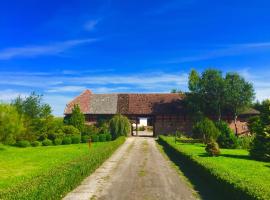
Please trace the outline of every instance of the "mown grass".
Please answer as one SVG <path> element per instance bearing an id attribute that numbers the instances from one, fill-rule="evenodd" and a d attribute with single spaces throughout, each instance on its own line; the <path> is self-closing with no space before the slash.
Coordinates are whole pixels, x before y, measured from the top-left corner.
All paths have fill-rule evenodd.
<path id="1" fill-rule="evenodd" d="M 257 161 L 250 159 L 247 150 L 237 150 L 221 149 L 221 155 L 218 157 L 209 157 L 205 152 L 203 144 L 191 144 L 175 142 L 174 137 L 169 137 L 161 136 L 159 139 L 161 144 L 169 148 L 168 152 L 172 153 L 183 163 L 180 165 L 187 165 L 183 168 L 189 168 L 189 174 L 191 170 L 194 176 L 202 177 L 206 182 L 203 183 L 211 188 L 214 193 L 215 188 L 220 191 L 220 196 L 224 195 L 224 198 L 235 199 L 270 199 L 270 163 Z M 207 199 L 206 195 L 203 199 Z"/>
<path id="2" fill-rule="evenodd" d="M 34 148 L 20 148 L 4 146 L 1 146 L 0 155 L 0 199 L 62 199 L 60 198 L 79 184 L 84 178 L 90 174 L 97 168 L 126 140 L 122 137 L 114 141 L 110 142 L 94 143 L 90 149 L 89 149 L 87 144 L 81 144 L 61 146 L 36 147 Z"/>

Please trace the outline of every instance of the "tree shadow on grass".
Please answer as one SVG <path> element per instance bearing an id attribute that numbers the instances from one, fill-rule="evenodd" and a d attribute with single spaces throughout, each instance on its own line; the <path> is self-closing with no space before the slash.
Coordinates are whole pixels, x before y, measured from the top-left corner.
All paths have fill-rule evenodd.
<path id="1" fill-rule="evenodd" d="M 252 158 L 248 155 L 238 155 L 224 154 L 220 154 L 219 157 L 225 157 L 232 158 L 241 159 L 248 160 L 252 160 Z M 206 153 L 202 153 L 198 155 L 201 157 L 208 157 L 210 156 Z"/>
<path id="2" fill-rule="evenodd" d="M 215 184 L 211 184 L 211 180 L 210 182 L 205 176 L 201 176 L 201 174 L 197 172 L 197 174 L 194 170 L 190 165 L 179 158 L 179 156 L 174 153 L 171 148 L 164 145 L 158 139 L 158 143 L 162 146 L 162 148 L 167 155 L 170 159 L 179 169 L 184 175 L 190 181 L 194 188 L 203 200 L 227 200 L 231 198 L 229 195 L 221 191 Z"/>

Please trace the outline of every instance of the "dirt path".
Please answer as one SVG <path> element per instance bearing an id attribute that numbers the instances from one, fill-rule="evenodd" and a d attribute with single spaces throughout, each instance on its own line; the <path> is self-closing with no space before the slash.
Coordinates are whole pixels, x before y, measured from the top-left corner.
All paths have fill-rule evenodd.
<path id="1" fill-rule="evenodd" d="M 91 199 L 114 200 L 146 200 L 169 199 L 196 199 L 192 194 L 192 190 L 187 186 L 185 182 L 181 180 L 177 172 L 170 165 L 169 161 L 165 159 L 158 149 L 153 138 L 132 137 L 127 139 L 126 143 L 120 147 L 114 155 L 101 166 L 96 172 L 86 179 L 84 181 L 81 186 L 80 186 L 66 196 L 65 199 Z"/>

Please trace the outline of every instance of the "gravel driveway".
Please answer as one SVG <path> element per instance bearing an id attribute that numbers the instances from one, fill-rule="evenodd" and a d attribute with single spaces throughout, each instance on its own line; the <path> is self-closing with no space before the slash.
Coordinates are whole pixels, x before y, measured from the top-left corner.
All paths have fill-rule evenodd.
<path id="1" fill-rule="evenodd" d="M 67 195 L 64 199 L 80 200 L 87 199 L 118 200 L 156 200 L 158 199 L 163 200 L 178 199 L 176 200 L 185 199 L 197 199 L 192 195 L 192 190 L 179 176 L 175 169 L 170 166 L 170 162 L 161 154 L 156 145 L 154 138 L 144 137 L 130 137 L 113 155 L 110 159 L 109 159 L 94 173 L 83 181 L 81 185 L 73 191 Z"/>

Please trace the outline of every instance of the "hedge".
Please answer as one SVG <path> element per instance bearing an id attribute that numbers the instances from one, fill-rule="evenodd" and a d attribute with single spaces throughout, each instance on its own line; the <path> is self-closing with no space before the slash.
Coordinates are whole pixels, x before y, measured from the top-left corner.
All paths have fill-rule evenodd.
<path id="1" fill-rule="evenodd" d="M 173 137 L 160 136 L 158 142 L 163 146 L 165 151 L 169 157 L 175 157 L 179 163 L 183 163 L 183 165 L 188 166 L 189 170 L 194 174 L 199 177 L 206 182 L 206 184 L 214 190 L 219 191 L 220 195 L 227 197 L 227 199 L 239 199 L 251 200 L 258 199 L 262 200 L 270 199 L 270 195 L 269 190 L 264 186 L 268 184 L 259 182 L 253 183 L 248 182 L 242 179 L 239 182 L 239 177 L 235 178 L 234 172 L 230 171 L 232 169 L 227 169 L 226 166 L 221 165 L 215 162 L 214 157 L 212 162 L 207 162 L 201 157 L 192 152 L 188 152 L 181 147 L 181 145 L 195 145 L 193 144 L 184 144 L 176 143 Z M 250 172 L 249 177 L 255 172 L 251 171 Z M 240 163 L 242 158 L 238 158 Z M 257 161 L 256 161 L 253 161 L 255 166 Z M 263 165 L 265 163 L 259 163 Z M 233 151 L 238 151 L 236 150 L 230 150 Z M 233 159 L 238 159 L 236 158 L 230 158 Z M 263 170 L 265 170 L 266 166 Z"/>
<path id="2" fill-rule="evenodd" d="M 122 144 L 124 143 L 125 139 L 124 137 L 121 137 L 116 140 L 108 143 L 109 144 L 102 148 L 102 151 L 94 146 L 90 150 L 90 154 L 82 156 L 63 165 L 58 166 L 52 170 L 44 172 L 42 175 L 33 178 L 29 180 L 24 181 L 19 184 L 17 184 L 12 187 L 0 192 L 0 199 L 17 200 L 17 199 L 24 200 L 32 200 L 36 199 L 43 200 L 54 200 L 61 199 L 70 191 L 80 184 L 83 179 L 88 176 L 98 168 L 106 159 L 110 157 L 115 150 Z"/>

